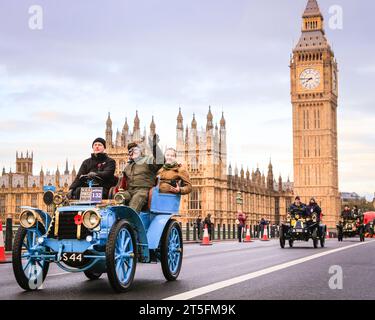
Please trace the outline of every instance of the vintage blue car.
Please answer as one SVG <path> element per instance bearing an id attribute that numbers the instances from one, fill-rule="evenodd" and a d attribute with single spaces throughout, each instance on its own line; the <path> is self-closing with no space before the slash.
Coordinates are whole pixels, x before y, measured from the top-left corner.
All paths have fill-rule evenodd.
<path id="1" fill-rule="evenodd" d="M 179 213 L 180 195 L 159 193 L 158 187 L 154 187 L 148 209 L 138 213 L 128 206 L 123 205 L 124 198 L 121 191 L 115 194 L 114 199 L 108 200 L 100 200 L 93 204 L 92 199 L 97 199 L 92 188 L 92 198 L 88 201 L 72 201 L 67 199 L 63 193 L 54 193 L 48 190 L 44 195 L 44 203 L 55 206 L 53 216 L 37 208 L 25 207 L 20 217 L 20 227 L 15 238 L 13 253 L 13 270 L 18 284 L 25 290 L 34 290 L 39 289 L 47 274 L 50 262 L 54 262 L 65 271 L 74 272 L 83 272 L 91 280 L 97 279 L 106 272 L 110 283 L 115 292 L 125 292 L 131 287 L 135 274 L 137 262 L 144 263 L 156 262 L 160 261 L 164 276 L 169 281 L 176 280 L 180 272 L 183 255 L 182 231 L 179 222 L 175 219 Z"/>

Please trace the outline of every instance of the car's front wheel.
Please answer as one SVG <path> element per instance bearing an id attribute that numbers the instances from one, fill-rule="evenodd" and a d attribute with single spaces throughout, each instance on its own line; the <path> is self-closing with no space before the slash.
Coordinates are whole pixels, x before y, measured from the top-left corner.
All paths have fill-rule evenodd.
<path id="1" fill-rule="evenodd" d="M 137 256 L 136 237 L 132 227 L 126 220 L 120 220 L 111 227 L 106 248 L 106 262 L 108 279 L 113 289 L 117 292 L 125 292 L 129 290 L 133 281 L 136 269 Z"/>
<path id="2" fill-rule="evenodd" d="M 19 227 L 14 240 L 12 258 L 13 270 L 16 280 L 20 287 L 27 291 L 36 290 L 41 287 L 47 275 L 49 267 L 49 262 L 35 256 L 38 244 L 38 238 L 42 236 L 45 232 L 44 227 L 39 223 L 38 226 L 27 229 L 21 226 Z"/>

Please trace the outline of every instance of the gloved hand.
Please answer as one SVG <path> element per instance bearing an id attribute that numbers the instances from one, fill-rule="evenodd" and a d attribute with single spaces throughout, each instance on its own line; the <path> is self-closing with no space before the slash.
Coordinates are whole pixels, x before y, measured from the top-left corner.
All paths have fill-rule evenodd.
<path id="1" fill-rule="evenodd" d="M 87 175 L 88 178 L 91 179 L 92 179 L 97 176 L 97 173 L 95 172 L 89 172 Z"/>

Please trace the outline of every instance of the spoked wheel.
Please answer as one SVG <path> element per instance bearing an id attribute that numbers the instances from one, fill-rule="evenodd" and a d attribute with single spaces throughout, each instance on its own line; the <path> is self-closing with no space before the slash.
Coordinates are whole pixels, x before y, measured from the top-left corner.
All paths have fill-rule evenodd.
<path id="1" fill-rule="evenodd" d="M 106 255 L 107 273 L 109 281 L 113 289 L 117 292 L 125 292 L 130 289 L 132 283 L 135 275 L 137 255 L 136 240 L 135 234 L 130 224 L 124 220 L 120 220 L 112 226 L 106 247 Z"/>
<path id="2" fill-rule="evenodd" d="M 289 247 L 291 247 L 292 249 L 294 242 L 293 240 L 289 240 Z"/>
<path id="3" fill-rule="evenodd" d="M 163 274 L 167 281 L 172 281 L 176 280 L 180 272 L 182 263 L 183 254 L 183 250 L 182 233 L 181 228 L 178 222 L 174 220 L 171 220 L 166 227 L 164 231 L 161 239 L 160 250 L 160 257 Z"/>
<path id="4" fill-rule="evenodd" d="M 88 279 L 92 280 L 96 280 L 100 278 L 102 274 L 103 273 L 98 272 L 94 272 L 90 270 L 86 270 L 85 272 L 84 270 L 84 273 Z"/>
<path id="5" fill-rule="evenodd" d="M 20 226 L 17 232 L 14 240 L 12 258 L 13 271 L 17 282 L 21 288 L 27 291 L 36 290 L 41 287 L 47 275 L 49 267 L 49 262 L 39 258 L 31 257 L 35 252 L 38 245 L 37 239 L 45 233 L 42 225 L 38 224 L 36 227 L 26 229 Z"/>

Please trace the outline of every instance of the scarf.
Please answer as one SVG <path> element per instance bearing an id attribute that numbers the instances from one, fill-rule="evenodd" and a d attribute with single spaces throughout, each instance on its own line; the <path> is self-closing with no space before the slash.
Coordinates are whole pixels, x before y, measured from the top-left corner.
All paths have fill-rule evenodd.
<path id="1" fill-rule="evenodd" d="M 167 163 L 166 162 L 163 166 L 163 167 L 165 170 L 169 170 L 173 169 L 178 166 L 178 163 L 175 161 L 169 164 Z"/>

